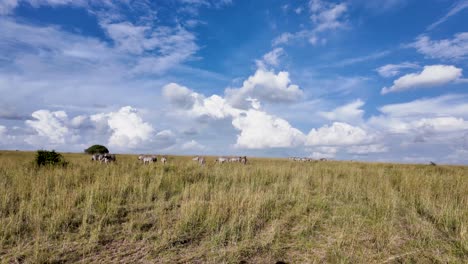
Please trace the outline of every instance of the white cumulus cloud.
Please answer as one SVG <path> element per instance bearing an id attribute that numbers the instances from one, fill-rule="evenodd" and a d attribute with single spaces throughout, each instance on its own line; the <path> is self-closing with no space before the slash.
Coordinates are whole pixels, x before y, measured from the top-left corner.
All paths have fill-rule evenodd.
<path id="1" fill-rule="evenodd" d="M 306 146 L 336 146 L 353 145 L 357 145 L 366 144 L 373 141 L 375 138 L 360 127 L 352 126 L 346 123 L 339 122 L 335 122 L 330 126 L 326 125 L 317 129 L 312 129 L 309 133 L 307 137 Z"/>
<path id="2" fill-rule="evenodd" d="M 382 94 L 386 94 L 391 92 L 395 92 L 407 90 L 422 87 L 428 87 L 441 85 L 450 83 L 457 80 L 461 78 L 462 74 L 462 69 L 449 65 L 432 65 L 430 66 L 425 66 L 421 72 L 408 74 L 401 77 L 394 81 L 392 87 L 384 87 L 381 91 Z"/>
<path id="3" fill-rule="evenodd" d="M 242 110 L 234 108 L 229 104 L 227 102 L 223 97 L 217 95 L 213 95 L 203 99 L 196 102 L 196 103 L 190 111 L 189 113 L 195 116 L 202 117 L 209 117 L 215 119 L 223 119 L 227 117 L 235 116 L 239 115 Z"/>
<path id="4" fill-rule="evenodd" d="M 274 72 L 263 69 L 258 69 L 253 75 L 243 82 L 243 86 L 239 88 L 230 88 L 226 89 L 226 98 L 231 105 L 238 108 L 246 108 L 251 104 L 245 99 L 250 98 L 254 98 L 264 102 L 283 103 L 296 101 L 302 97 L 303 93 L 299 86 L 291 83 L 288 72 L 282 71 L 276 74 Z"/>
<path id="5" fill-rule="evenodd" d="M 162 88 L 162 92 L 164 97 L 165 98 L 172 104 L 178 107 L 186 109 L 192 108 L 196 101 L 199 96 L 195 93 L 186 87 L 175 83 L 169 83 Z"/>
<path id="6" fill-rule="evenodd" d="M 283 148 L 299 146 L 303 144 L 305 138 L 302 132 L 297 129 L 292 127 L 286 120 L 270 115 L 264 112 L 251 109 L 246 112 L 238 115 L 233 118 L 232 123 L 235 128 L 240 131 L 240 133 L 237 138 L 236 146 L 242 148 L 256 149 L 269 148 Z"/>
<path id="7" fill-rule="evenodd" d="M 22 135 L 26 143 L 35 146 L 48 148 L 53 147 L 59 147 L 71 150 L 81 149 L 82 147 L 92 143 L 99 142 L 102 144 L 106 141 L 109 146 L 115 149 L 122 150 L 139 150 L 153 148 L 166 148 L 175 144 L 177 140 L 175 135 L 172 131 L 168 129 L 157 132 L 150 123 L 144 121 L 140 111 L 130 106 L 121 107 L 118 111 L 100 113 L 89 115 L 78 115 L 72 118 L 64 111 L 39 110 L 32 113 L 33 120 L 26 120 L 25 123 L 31 130 L 28 135 Z"/>
<path id="8" fill-rule="evenodd" d="M 67 126 L 68 120 L 67 114 L 63 111 L 58 111 L 52 112 L 48 110 L 39 110 L 32 113 L 33 120 L 25 120 L 26 125 L 32 128 L 37 134 L 41 138 L 45 138 L 51 145 L 64 144 L 71 136 L 71 132 Z M 35 145 L 45 143 L 40 140 L 37 136 L 32 136 L 27 139 L 29 143 Z"/>
<path id="9" fill-rule="evenodd" d="M 149 142 L 152 138 L 154 134 L 154 129 L 151 124 L 143 121 L 137 109 L 133 108 L 130 106 L 126 106 L 115 112 L 104 114 L 92 115 L 91 120 L 95 121 L 99 126 L 103 126 L 103 122 L 107 124 L 111 133 L 109 140 L 109 145 L 118 147 L 135 148 L 140 146 L 141 144 Z"/>
<path id="10" fill-rule="evenodd" d="M 356 100 L 350 103 L 339 107 L 329 112 L 320 112 L 319 114 L 325 118 L 329 120 L 335 121 L 352 122 L 357 122 L 361 121 L 364 113 L 364 109 L 360 109 L 365 105 L 363 101 L 359 99 Z"/>
<path id="11" fill-rule="evenodd" d="M 184 150 L 202 150 L 206 148 L 205 146 L 194 140 L 190 140 L 182 144 L 181 149 Z"/>
<path id="12" fill-rule="evenodd" d="M 367 121 L 367 125 L 386 134 L 387 139 L 394 136 L 398 137 L 398 142 L 405 145 L 418 144 L 425 143 L 423 144 L 443 145 L 448 146 L 453 144 L 452 148 L 458 149 L 465 143 L 459 144 L 458 142 L 467 136 L 468 128 L 468 105 L 466 102 L 466 95 L 445 95 L 440 97 L 420 99 L 405 103 L 386 105 L 380 108 L 381 115 L 373 116 Z"/>
<path id="13" fill-rule="evenodd" d="M 175 98 L 172 94 L 167 92 L 170 88 L 178 91 L 176 98 L 184 98 L 176 101 L 184 102 L 189 98 L 196 98 L 191 108 L 184 108 L 187 104 L 182 104 L 172 103 L 179 109 L 184 109 L 189 116 L 198 117 L 208 117 L 212 119 L 223 119 L 230 118 L 232 121 L 233 128 L 239 131 L 235 146 L 239 148 L 257 149 L 270 148 L 282 148 L 298 146 L 303 144 L 304 136 L 302 132 L 294 128 L 285 120 L 260 110 L 260 100 L 246 96 L 254 94 L 250 92 L 258 83 L 262 84 L 266 81 L 264 76 L 256 77 L 244 82 L 244 87 L 236 91 L 242 93 L 242 97 L 247 104 L 247 110 L 231 105 L 231 101 L 218 95 L 213 95 L 209 97 L 205 97 L 185 87 L 175 84 L 171 84 L 163 90 L 163 95 L 167 98 Z M 281 73 L 277 76 L 270 72 L 263 72 L 268 75 L 266 78 L 279 78 L 275 83 L 269 85 L 277 86 L 269 89 L 287 89 L 290 82 L 288 76 Z M 289 88 L 294 90 L 294 86 Z"/>

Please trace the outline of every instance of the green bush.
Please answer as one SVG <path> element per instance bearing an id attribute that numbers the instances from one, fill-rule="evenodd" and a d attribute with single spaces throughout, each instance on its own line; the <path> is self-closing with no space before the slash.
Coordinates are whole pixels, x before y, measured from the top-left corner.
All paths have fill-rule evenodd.
<path id="1" fill-rule="evenodd" d="M 88 154 L 104 154 L 109 153 L 109 151 L 105 146 L 101 145 L 94 145 L 86 149 L 85 150 L 84 152 Z"/>
<path id="2" fill-rule="evenodd" d="M 37 166 L 66 166 L 68 163 L 61 154 L 54 151 L 54 150 L 50 151 L 42 150 L 38 150 L 36 154 L 36 156 L 34 162 Z"/>

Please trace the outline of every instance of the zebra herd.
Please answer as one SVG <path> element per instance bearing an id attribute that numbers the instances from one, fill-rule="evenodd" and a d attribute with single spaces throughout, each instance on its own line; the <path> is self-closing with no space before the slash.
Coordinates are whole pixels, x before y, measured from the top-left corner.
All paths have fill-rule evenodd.
<path id="1" fill-rule="evenodd" d="M 247 163 L 247 157 L 245 156 L 240 156 L 238 157 L 219 157 L 215 159 L 215 164 L 230 163 L 235 163 L 237 162 L 246 165 Z M 198 156 L 196 156 L 191 159 L 196 162 L 200 165 L 202 165 L 202 166 L 206 164 L 206 161 L 204 157 Z"/>
<path id="2" fill-rule="evenodd" d="M 91 157 L 91 161 L 96 161 L 102 163 L 107 163 L 116 162 L 116 155 L 107 153 L 105 154 L 93 154 Z M 147 164 L 157 162 L 157 156 L 155 155 L 139 155 L 137 159 L 143 163 L 143 164 Z M 167 160 L 167 156 L 162 156 L 160 160 L 164 164 L 166 164 Z"/>
<path id="3" fill-rule="evenodd" d="M 215 162 L 220 164 L 225 163 L 240 163 L 246 165 L 247 163 L 247 156 L 239 156 L 237 157 L 220 157 L 216 158 Z M 90 157 L 92 161 L 96 161 L 102 163 L 107 163 L 116 162 L 116 154 L 94 154 Z M 158 162 L 158 157 L 155 155 L 139 155 L 137 160 L 144 164 L 149 164 Z M 191 159 L 199 164 L 199 165 L 203 166 L 207 163 L 205 157 L 200 156 L 196 156 Z M 161 156 L 160 159 L 161 163 L 166 164 L 167 162 L 167 156 Z"/>
<path id="4" fill-rule="evenodd" d="M 306 162 L 323 161 L 327 161 L 327 159 L 325 158 L 321 158 L 317 160 L 311 158 L 303 157 L 289 157 L 288 159 L 293 161 Z"/>
<path id="5" fill-rule="evenodd" d="M 105 154 L 93 154 L 91 158 L 92 161 L 97 161 L 101 163 L 107 163 L 116 162 L 116 156 L 115 154 L 111 154 L 107 153 Z"/>
<path id="6" fill-rule="evenodd" d="M 244 165 L 247 164 L 247 157 L 245 156 L 240 156 L 238 157 L 218 157 L 215 161 L 215 163 L 233 163 L 238 162 L 244 164 Z"/>
<path id="7" fill-rule="evenodd" d="M 156 155 L 139 155 L 138 158 L 138 160 L 142 162 L 144 164 L 156 163 L 158 159 Z M 161 159 L 160 159 L 163 164 L 166 164 L 167 160 L 167 158 L 166 156 L 162 156 Z"/>

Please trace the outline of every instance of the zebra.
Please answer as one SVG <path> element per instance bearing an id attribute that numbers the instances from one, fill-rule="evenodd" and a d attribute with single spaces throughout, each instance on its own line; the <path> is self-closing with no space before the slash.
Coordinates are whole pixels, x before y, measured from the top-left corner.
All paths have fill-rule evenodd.
<path id="1" fill-rule="evenodd" d="M 157 157 L 153 155 L 152 156 L 148 155 L 141 155 L 138 157 L 138 161 L 139 160 L 143 162 L 143 164 L 147 164 L 155 162 L 157 162 Z"/>
<path id="2" fill-rule="evenodd" d="M 200 157 L 198 160 L 199 165 L 204 166 L 206 162 L 205 163 L 205 158 L 204 157 Z"/>
<path id="3" fill-rule="evenodd" d="M 143 158 L 143 163 L 146 164 L 157 162 L 157 157 L 155 156 L 147 156 Z"/>
<path id="4" fill-rule="evenodd" d="M 241 162 L 242 157 L 232 157 L 230 158 L 229 158 L 228 162 L 232 163 L 233 162 Z"/>
<path id="5" fill-rule="evenodd" d="M 229 158 L 225 157 L 218 157 L 215 161 L 215 163 L 222 163 L 229 162 Z"/>
<path id="6" fill-rule="evenodd" d="M 114 154 L 107 154 L 109 153 L 101 155 L 100 155 L 101 157 L 99 161 L 102 163 L 105 163 L 116 162 L 116 155 Z"/>
<path id="7" fill-rule="evenodd" d="M 247 164 L 247 158 L 248 157 L 244 156 L 239 158 L 241 159 L 239 160 L 240 162 L 241 163 L 245 165 Z"/>
<path id="8" fill-rule="evenodd" d="M 101 154 L 93 154 L 91 158 L 91 161 L 100 161 L 103 157 L 103 155 Z"/>
<path id="9" fill-rule="evenodd" d="M 300 162 L 313 162 L 314 160 L 314 159 L 306 157 L 289 157 L 291 158 L 287 158 L 290 160 Z"/>
<path id="10" fill-rule="evenodd" d="M 91 161 L 98 161 L 102 163 L 107 163 L 111 162 L 116 161 L 116 157 L 115 154 L 111 154 L 108 153 L 104 154 L 93 154 L 91 158 Z"/>
<path id="11" fill-rule="evenodd" d="M 164 164 L 166 164 L 167 160 L 167 157 L 166 156 L 162 156 L 161 158 L 161 162 Z"/>
<path id="12" fill-rule="evenodd" d="M 193 158 L 192 159 L 192 160 L 198 162 L 198 164 L 202 166 L 205 165 L 206 162 L 204 157 L 197 156 Z"/>

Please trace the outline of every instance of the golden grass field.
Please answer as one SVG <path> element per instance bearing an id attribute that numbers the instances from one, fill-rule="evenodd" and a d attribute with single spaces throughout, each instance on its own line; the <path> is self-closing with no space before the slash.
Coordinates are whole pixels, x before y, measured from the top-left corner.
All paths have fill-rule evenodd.
<path id="1" fill-rule="evenodd" d="M 94 164 L 86 154 L 64 154 L 70 165 L 64 168 L 36 168 L 31 165 L 35 152 L 1 151 L 0 156 L 0 259 L 5 263 L 272 263 L 280 261 L 288 263 L 468 263 L 468 167 L 346 162 L 296 162 L 283 159 L 249 159 L 249 164 L 214 164 L 214 158 L 208 158 L 206 167 L 199 166 L 188 157 L 169 157 L 168 164 L 141 165 L 134 155 L 118 155 L 116 164 Z"/>

